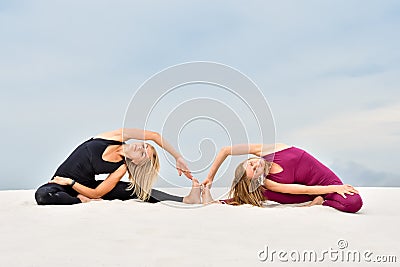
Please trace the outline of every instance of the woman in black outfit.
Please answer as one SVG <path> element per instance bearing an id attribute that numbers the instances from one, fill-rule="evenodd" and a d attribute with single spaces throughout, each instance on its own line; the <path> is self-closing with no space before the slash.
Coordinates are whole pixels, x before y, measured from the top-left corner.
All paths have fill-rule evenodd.
<path id="1" fill-rule="evenodd" d="M 75 204 L 101 198 L 107 200 L 119 199 L 124 200 L 137 198 L 152 203 L 165 200 L 169 200 L 187 203 L 200 203 L 200 187 L 198 181 L 193 178 L 183 158 L 159 133 L 138 129 L 120 129 L 114 131 L 102 133 L 86 141 L 77 147 L 67 159 L 58 168 L 50 182 L 38 188 L 35 194 L 36 201 L 40 205 L 64 205 Z M 174 196 L 151 188 L 158 177 L 159 167 L 159 160 L 155 148 L 148 143 L 142 142 L 128 144 L 124 142 L 131 139 L 144 140 L 151 140 L 171 154 L 176 160 L 176 165 L 179 175 L 184 174 L 192 181 L 192 189 L 189 195 L 185 197 Z M 95 180 L 95 174 L 109 174 L 105 180 Z M 127 171 L 128 171 L 130 183 L 120 181 Z"/>

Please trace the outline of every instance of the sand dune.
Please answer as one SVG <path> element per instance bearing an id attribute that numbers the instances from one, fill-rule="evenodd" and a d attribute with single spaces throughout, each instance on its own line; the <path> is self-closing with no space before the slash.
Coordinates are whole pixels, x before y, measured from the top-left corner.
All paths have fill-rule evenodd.
<path id="1" fill-rule="evenodd" d="M 1 191 L 0 251 L 2 266 L 185 266 L 283 266 L 285 260 L 295 266 L 309 266 L 310 262 L 302 257 L 305 251 L 315 251 L 321 266 L 332 266 L 355 265 L 339 255 L 350 251 L 358 251 L 361 255 L 359 266 L 364 266 L 369 259 L 368 266 L 396 266 L 400 260 L 400 244 L 399 240 L 400 208 L 399 200 L 400 188 L 359 188 L 364 201 L 364 206 L 358 214 L 350 214 L 337 211 L 329 207 L 317 206 L 305 208 L 269 204 L 266 208 L 243 206 L 216 205 L 202 206 L 179 204 L 169 202 L 152 204 L 135 201 L 102 201 L 70 206 L 36 206 L 33 196 L 34 191 Z M 164 189 L 184 196 L 188 189 Z M 224 189 L 213 188 L 213 196 L 222 195 Z M 372 263 L 377 260 L 397 260 L 397 263 Z M 327 254 L 322 257 L 325 250 L 332 252 L 338 251 L 338 255 L 331 257 Z M 377 256 L 396 256 L 391 258 L 377 258 Z M 302 262 L 293 262 L 297 258 Z M 373 253 L 365 256 L 368 251 Z"/>

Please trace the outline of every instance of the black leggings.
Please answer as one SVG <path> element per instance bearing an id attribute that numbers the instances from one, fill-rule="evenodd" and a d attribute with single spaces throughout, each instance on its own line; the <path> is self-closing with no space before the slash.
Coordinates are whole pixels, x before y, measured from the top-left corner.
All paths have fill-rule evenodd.
<path id="1" fill-rule="evenodd" d="M 69 186 L 63 186 L 56 184 L 52 183 L 48 183 L 38 188 L 35 194 L 36 202 L 40 205 L 69 205 L 81 203 L 80 199 L 76 197 L 78 193 Z M 133 190 L 126 190 L 129 184 L 129 183 L 120 181 L 111 191 L 102 197 L 102 199 L 107 200 L 116 200 L 114 199 L 122 200 L 137 199 L 137 195 L 133 194 Z M 150 198 L 146 202 L 154 203 L 167 200 L 179 202 L 183 202 L 183 197 L 174 196 L 154 189 L 152 189 Z M 103 181 L 98 181 L 96 182 L 100 183 Z"/>

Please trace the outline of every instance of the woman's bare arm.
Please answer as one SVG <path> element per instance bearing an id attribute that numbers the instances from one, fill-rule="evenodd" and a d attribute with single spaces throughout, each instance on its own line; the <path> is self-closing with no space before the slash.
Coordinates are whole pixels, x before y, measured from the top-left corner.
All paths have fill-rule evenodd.
<path id="1" fill-rule="evenodd" d="M 217 172 L 219 168 L 230 153 L 229 152 L 229 147 L 223 147 L 219 152 L 216 157 L 211 167 L 206 179 L 202 182 L 202 185 L 207 186 L 211 186 L 212 183 Z"/>
<path id="2" fill-rule="evenodd" d="M 169 153 L 176 159 L 182 157 L 173 147 L 173 146 L 168 143 L 159 133 L 152 131 L 134 128 L 122 128 L 117 130 L 103 133 L 96 136 L 97 137 L 103 138 L 120 141 L 124 142 L 133 139 L 146 141 L 149 140 L 155 142 L 159 146 L 164 149 Z"/>
<path id="3" fill-rule="evenodd" d="M 145 130 L 136 128 L 121 128 L 116 130 L 102 133 L 96 136 L 97 138 L 101 138 L 119 141 L 124 142 L 132 139 L 141 140 L 153 140 L 155 137 L 157 133 L 152 131 Z"/>
<path id="4" fill-rule="evenodd" d="M 189 169 L 186 163 L 180 153 L 176 151 L 172 145 L 164 138 L 157 132 L 151 131 L 135 128 L 122 128 L 117 130 L 103 133 L 95 137 L 103 138 L 120 141 L 124 142 L 125 141 L 133 139 L 140 140 L 145 140 L 143 141 L 149 140 L 155 142 L 159 146 L 165 150 L 175 158 L 176 162 L 176 168 L 178 169 L 178 173 L 180 176 L 183 172 L 189 179 L 193 178 Z"/>
<path id="5" fill-rule="evenodd" d="M 264 186 L 269 190 L 276 192 L 291 194 L 299 194 L 318 195 L 322 195 L 330 193 L 337 193 L 341 195 L 346 198 L 345 194 L 352 194 L 359 192 L 350 185 L 333 185 L 319 186 L 321 185 L 310 186 L 298 184 L 284 184 L 275 182 L 267 178 L 264 182 Z"/>
<path id="6" fill-rule="evenodd" d="M 94 199 L 100 198 L 112 190 L 125 174 L 127 169 L 125 164 L 120 166 L 117 170 L 112 173 L 102 182 L 95 188 L 93 189 L 76 182 L 73 184 L 72 188 L 79 193 L 89 198 Z M 71 185 L 74 179 L 69 178 L 56 176 L 50 183 L 56 183 L 62 185 Z"/>
<path id="7" fill-rule="evenodd" d="M 206 179 L 202 184 L 204 185 L 211 184 L 218 170 L 226 158 L 231 155 L 241 155 L 252 154 L 258 156 L 269 154 L 274 152 L 277 146 L 285 145 L 283 144 L 237 144 L 239 145 L 228 146 L 224 147 L 220 150 L 213 163 Z"/>

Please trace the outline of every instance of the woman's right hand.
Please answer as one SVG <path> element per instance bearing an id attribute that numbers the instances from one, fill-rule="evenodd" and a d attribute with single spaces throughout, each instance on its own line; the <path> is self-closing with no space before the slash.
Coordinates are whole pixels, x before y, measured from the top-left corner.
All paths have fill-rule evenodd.
<path id="1" fill-rule="evenodd" d="M 202 185 L 206 187 L 211 188 L 213 180 L 213 178 L 209 177 L 207 177 L 202 183 Z"/>
<path id="2" fill-rule="evenodd" d="M 71 185 L 73 181 L 71 178 L 62 177 L 58 176 L 56 176 L 50 181 L 48 182 L 51 183 L 55 183 L 61 185 Z"/>
<path id="3" fill-rule="evenodd" d="M 358 194 L 358 192 L 353 186 L 346 184 L 344 185 L 336 185 L 335 188 L 335 192 L 339 194 L 344 198 L 347 198 L 345 194 L 355 195 L 354 194 L 354 193 Z"/>
<path id="4" fill-rule="evenodd" d="M 176 161 L 176 168 L 178 171 L 179 176 L 183 175 L 181 174 L 183 173 L 187 178 L 192 179 L 193 177 L 190 170 L 189 169 L 185 161 L 182 157 L 179 157 Z"/>

